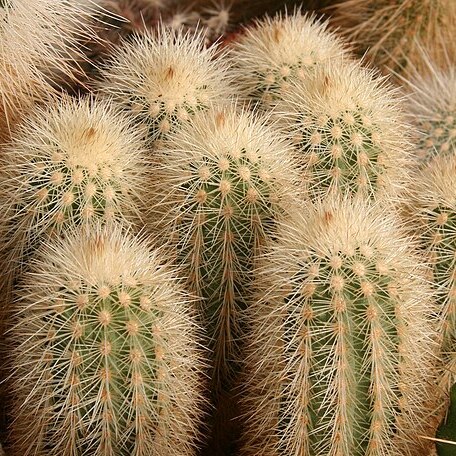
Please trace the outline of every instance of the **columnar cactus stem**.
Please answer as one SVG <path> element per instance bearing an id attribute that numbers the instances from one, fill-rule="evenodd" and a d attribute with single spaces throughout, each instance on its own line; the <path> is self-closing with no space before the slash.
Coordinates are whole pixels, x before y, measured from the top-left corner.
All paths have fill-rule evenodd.
<path id="1" fill-rule="evenodd" d="M 444 68 L 440 68 L 423 50 L 422 52 L 428 68 L 427 74 L 423 75 L 418 70 L 414 71 L 408 85 L 410 90 L 408 107 L 414 123 L 423 135 L 418 140 L 417 158 L 424 164 L 437 155 L 452 155 L 456 149 L 456 69 L 448 60 Z"/>
<path id="2" fill-rule="evenodd" d="M 147 126 L 149 140 L 154 141 L 164 137 L 182 123 L 192 118 L 196 112 L 207 109 L 211 103 L 226 102 L 230 97 L 226 64 L 215 57 L 217 47 L 204 48 L 204 39 L 202 34 L 185 34 L 179 31 L 172 31 L 160 26 L 156 32 L 147 32 L 134 38 L 131 43 L 126 43 L 113 54 L 109 64 L 102 70 L 103 80 L 99 90 L 110 95 L 125 109 L 134 113 L 140 122 Z"/>
<path id="3" fill-rule="evenodd" d="M 282 94 L 282 100 L 277 103 L 276 112 L 284 131 L 295 144 L 305 165 L 304 177 L 311 199 L 332 193 L 358 195 L 376 200 L 385 199 L 397 201 L 401 199 L 409 180 L 408 171 L 411 159 L 411 146 L 409 142 L 409 126 L 405 123 L 399 99 L 394 90 L 375 72 L 362 68 L 358 62 L 330 62 L 323 64 L 305 81 L 294 81 L 290 89 Z"/>
<path id="4" fill-rule="evenodd" d="M 416 177 L 415 181 L 410 217 L 416 224 L 416 232 L 420 239 L 428 257 L 432 268 L 431 280 L 436 286 L 437 301 L 440 307 L 443 325 L 441 329 L 442 342 L 442 351 L 446 367 L 440 384 L 444 394 L 448 393 L 451 387 L 456 381 L 456 241 L 456 183 L 454 178 L 456 170 L 456 154 L 454 150 L 451 156 L 437 157 L 421 169 Z"/>
<path id="5" fill-rule="evenodd" d="M 172 238 L 179 261 L 187 269 L 190 288 L 205 300 L 201 304 L 211 340 L 214 362 L 213 380 L 215 385 L 229 384 L 233 371 L 238 371 L 239 345 L 243 332 L 239 319 L 240 312 L 248 306 L 250 275 L 255 255 L 267 238 L 273 234 L 277 220 L 281 218 L 299 193 L 297 176 L 298 168 L 291 154 L 291 147 L 260 119 L 233 105 L 222 108 L 215 108 L 195 115 L 192 121 L 169 138 L 164 148 L 157 151 L 157 160 L 160 164 L 155 171 L 155 180 L 152 191 L 156 202 L 150 222 L 152 230 L 159 226 L 166 239 Z"/>
<path id="6" fill-rule="evenodd" d="M 327 23 L 321 23 L 312 15 L 303 15 L 298 11 L 290 16 L 279 14 L 273 18 L 268 17 L 245 29 L 245 33 L 239 36 L 233 43 L 231 58 L 233 69 L 240 92 L 247 100 L 259 101 L 266 109 L 274 101 L 281 98 L 283 92 L 288 91 L 290 78 L 298 78 L 305 80 L 312 74 L 319 65 L 329 60 L 340 60 L 347 54 L 343 44 L 334 34 L 327 30 Z"/>
<path id="7" fill-rule="evenodd" d="M 36 247 L 41 236 L 61 232 L 87 222 L 99 221 L 106 224 L 114 221 L 133 222 L 138 219 L 139 196 L 144 185 L 143 179 L 147 170 L 140 131 L 135 130 L 131 119 L 107 102 L 91 98 L 75 99 L 66 98 L 49 108 L 40 108 L 21 125 L 13 141 L 4 152 L 2 159 L 2 191 L 0 195 L 0 210 L 5 216 L 1 225 L 4 237 L 3 260 L 16 262 Z"/>
<path id="8" fill-rule="evenodd" d="M 250 354 L 246 361 L 247 379 L 245 406 L 249 424 L 245 431 L 244 455 L 267 456 L 338 456 L 423 455 L 420 435 L 433 436 L 429 417 L 432 409 L 428 396 L 436 380 L 434 365 L 438 337 L 432 314 L 435 310 L 421 266 L 422 260 L 414 254 L 410 241 L 401 235 L 396 220 L 377 208 L 371 208 L 359 200 L 341 200 L 337 198 L 309 207 L 284 224 L 257 272 L 256 286 L 259 299 L 248 310 L 248 324 L 252 331 L 248 341 Z"/>
<path id="9" fill-rule="evenodd" d="M 435 59 L 440 61 L 445 58 L 444 51 L 445 47 L 453 46 L 453 35 L 456 22 L 456 3 L 451 0 L 343 0 L 329 8 L 333 16 L 333 20 L 350 41 L 358 45 L 360 54 L 364 54 L 377 66 L 381 67 L 387 71 L 393 70 L 397 73 L 402 74 L 406 73 L 410 67 L 425 69 L 426 65 L 421 51 L 423 47 L 432 54 Z"/>
<path id="10" fill-rule="evenodd" d="M 189 294 L 182 289 L 175 277 L 180 274 L 169 267 L 161 252 L 150 250 L 148 243 L 124 234 L 119 227 L 87 229 L 83 227 L 63 239 L 56 239 L 44 246 L 24 276 L 13 311 L 14 324 L 10 332 L 12 375 L 11 389 L 13 400 L 9 455 L 34 456 L 189 456 L 194 454 L 195 433 L 200 422 L 202 406 L 201 385 L 203 364 L 194 312 L 190 310 Z"/>

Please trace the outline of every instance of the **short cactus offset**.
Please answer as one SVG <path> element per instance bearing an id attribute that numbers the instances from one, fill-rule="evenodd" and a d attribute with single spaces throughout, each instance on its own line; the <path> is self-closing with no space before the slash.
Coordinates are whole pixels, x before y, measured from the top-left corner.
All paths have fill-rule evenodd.
<path id="1" fill-rule="evenodd" d="M 148 127 L 148 138 L 152 141 L 162 138 L 183 122 L 188 120 L 198 111 L 207 109 L 211 103 L 226 102 L 230 97 L 226 64 L 215 56 L 217 48 L 215 46 L 205 49 L 202 32 L 197 35 L 169 30 L 160 26 L 156 32 L 147 32 L 132 39 L 132 43 L 126 43 L 114 53 L 110 62 L 102 71 L 103 79 L 99 90 L 110 95 L 127 110 L 133 112 L 139 121 Z"/>
<path id="2" fill-rule="evenodd" d="M 245 407 L 249 423 L 246 429 L 243 455 L 268 456 L 393 456 L 423 455 L 426 441 L 418 435 L 432 436 L 438 423 L 429 418 L 433 409 L 428 397 L 436 378 L 433 366 L 437 335 L 431 316 L 434 308 L 420 265 L 422 261 L 412 253 L 410 242 L 401 235 L 395 220 L 377 208 L 370 208 L 360 200 L 342 200 L 334 199 L 311 207 L 283 226 L 256 274 L 257 301 L 248 311 L 251 334 L 247 342 L 251 349 L 246 365 Z"/>
<path id="3" fill-rule="evenodd" d="M 154 172 L 155 181 L 152 191 L 156 202 L 150 222 L 153 231 L 158 224 L 166 239 L 173 238 L 179 261 L 186 267 L 190 288 L 204 299 L 202 306 L 214 356 L 213 384 L 228 386 L 239 360 L 238 344 L 243 333 L 239 320 L 240 313 L 248 305 L 250 274 L 254 261 L 254 254 L 274 231 L 276 221 L 281 218 L 298 193 L 297 167 L 292 158 L 290 146 L 261 120 L 232 104 L 225 108 L 215 108 L 194 116 L 193 120 L 174 135 L 170 135 L 165 147 L 157 151 L 157 160 L 161 164 Z"/>
<path id="4" fill-rule="evenodd" d="M 456 3 L 452 0 L 342 0 L 329 7 L 334 22 L 348 38 L 352 42 L 356 43 L 359 47 L 360 54 L 364 54 L 377 66 L 400 73 L 406 72 L 410 66 L 422 69 L 426 66 L 420 48 L 423 47 L 433 54 L 434 58 L 438 60 L 444 58 L 444 48 L 449 45 L 453 46 L 453 38 L 456 21 Z"/>
<path id="5" fill-rule="evenodd" d="M 426 61 L 429 69 L 428 74 L 423 76 L 420 72 L 415 71 L 409 83 L 410 90 L 409 103 L 409 110 L 415 124 L 423 135 L 419 138 L 417 154 L 420 161 L 427 162 L 437 155 L 450 155 L 456 150 L 456 68 L 448 62 L 445 68 L 440 68 L 428 57 Z"/>
<path id="6" fill-rule="evenodd" d="M 3 186 L 0 198 L 0 213 L 5 214 L 2 229 L 4 237 L 3 255 L 20 260 L 25 252 L 36 247 L 37 239 L 43 235 L 58 233 L 86 222 L 134 221 L 138 218 L 135 208 L 139 203 L 138 197 L 141 191 L 146 168 L 141 133 L 133 128 L 131 120 L 108 103 L 91 98 L 75 100 L 67 98 L 47 109 L 40 108 L 20 127 L 11 145 L 3 152 L 1 173 Z"/>
<path id="7" fill-rule="evenodd" d="M 281 93 L 289 90 L 289 79 L 295 77 L 305 80 L 312 74 L 319 65 L 329 60 L 339 60 L 347 53 L 343 45 L 334 34 L 328 31 L 326 23 L 321 23 L 312 15 L 302 15 L 299 11 L 290 16 L 279 14 L 273 18 L 267 18 L 257 22 L 256 25 L 245 29 L 245 33 L 237 38 L 233 43 L 232 57 L 233 71 L 236 75 L 236 83 L 245 98 L 261 102 L 266 108 L 275 100 L 281 97 Z"/>
<path id="8" fill-rule="evenodd" d="M 79 230 L 63 239 L 57 239 L 45 246 L 24 276 L 13 311 L 15 324 L 10 331 L 10 342 L 15 348 L 11 355 L 12 377 L 11 389 L 13 400 L 9 456 L 189 456 L 194 454 L 195 432 L 200 422 L 202 406 L 200 387 L 203 366 L 199 345 L 200 335 L 195 324 L 194 313 L 189 310 L 189 295 L 177 284 L 176 273 L 164 262 L 160 252 L 150 250 L 148 243 L 133 238 L 116 229 Z"/>
<path id="9" fill-rule="evenodd" d="M 277 104 L 276 111 L 284 131 L 295 144 L 305 165 L 304 180 L 308 186 L 309 194 L 313 198 L 332 193 L 348 193 L 376 199 L 388 198 L 399 199 L 408 181 L 408 168 L 411 155 L 407 127 L 404 122 L 399 103 L 394 90 L 374 72 L 363 68 L 357 62 L 327 62 L 316 69 L 314 74 L 305 84 L 300 81 L 293 82 L 291 89 L 283 93 L 281 101 Z"/>
<path id="10" fill-rule="evenodd" d="M 448 157 L 444 156 L 436 158 L 420 170 L 416 177 L 411 208 L 411 218 L 415 223 L 416 231 L 427 254 L 432 267 L 432 282 L 436 284 L 437 299 L 443 319 L 442 338 L 442 350 L 446 367 L 441 386 L 445 393 L 449 392 L 451 385 L 456 382 L 456 238 L 456 183 L 455 179 L 456 167 L 456 154 L 453 150 L 453 155 Z"/>
<path id="11" fill-rule="evenodd" d="M 91 32 L 89 25 L 93 11 L 92 8 L 87 7 L 88 3 L 63 0 L 4 0 L 0 9 L 0 39 L 1 43 L 0 58 L 1 65 L 0 76 L 0 140 L 9 139 L 11 131 L 24 115 L 26 115 L 34 102 L 49 99 L 49 95 L 57 93 L 52 83 L 54 76 L 66 75 L 72 77 L 74 70 L 74 60 L 82 56 L 77 40 L 90 37 Z"/>

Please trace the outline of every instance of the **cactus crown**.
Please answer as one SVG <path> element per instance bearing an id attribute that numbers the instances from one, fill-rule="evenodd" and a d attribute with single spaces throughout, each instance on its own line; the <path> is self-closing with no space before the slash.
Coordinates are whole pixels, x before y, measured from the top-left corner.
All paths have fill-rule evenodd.
<path id="1" fill-rule="evenodd" d="M 202 366 L 193 314 L 188 310 L 189 296 L 177 285 L 176 274 L 162 260 L 160 252 L 149 250 L 148 243 L 123 234 L 119 226 L 109 229 L 96 227 L 89 230 L 79 230 L 46 246 L 32 263 L 30 272 L 26 273 L 15 309 L 15 325 L 11 330 L 11 338 L 16 348 L 11 360 L 13 369 L 14 411 L 11 438 L 14 454 L 59 456 L 73 454 L 103 456 L 189 455 L 193 453 L 193 440 L 201 409 L 199 384 Z"/>
<path id="2" fill-rule="evenodd" d="M 196 112 L 208 108 L 211 102 L 226 101 L 230 96 L 226 65 L 216 58 L 217 47 L 204 48 L 204 41 L 202 32 L 195 34 L 169 30 L 160 25 L 156 34 L 146 32 L 133 38 L 131 43 L 126 43 L 114 53 L 110 63 L 102 72 L 104 80 L 99 90 L 111 95 L 120 104 L 137 115 L 139 121 L 147 125 L 150 140 L 156 140 L 168 133 L 183 121 L 189 120 Z"/>
<path id="3" fill-rule="evenodd" d="M 396 93 L 383 79 L 378 79 L 376 72 L 362 68 L 359 63 L 346 62 L 342 65 L 335 62 L 328 62 L 315 70 L 315 74 L 304 83 L 300 81 L 293 82 L 292 90 L 283 94 L 282 100 L 278 102 L 276 109 L 285 133 L 289 134 L 298 149 L 302 154 L 302 160 L 306 165 L 305 178 L 308 182 L 309 191 L 312 198 L 321 196 L 331 192 L 357 194 L 376 199 L 385 196 L 397 198 L 403 189 L 408 177 L 406 169 L 410 158 L 410 148 Z"/>
<path id="4" fill-rule="evenodd" d="M 35 101 L 48 98 L 51 93 L 56 93 L 51 83 L 54 76 L 63 74 L 73 78 L 74 62 L 82 53 L 77 42 L 92 35 L 89 24 L 94 10 L 83 2 L 73 2 L 66 0 L 4 0 L 0 16 L 0 39 L 2 44 L 0 54 L 1 69 L 0 86 L 0 106 L 1 128 L 9 130 Z M 7 132 L 0 131 L 0 133 L 9 136 Z"/>
<path id="5" fill-rule="evenodd" d="M 456 148 L 456 69 L 450 63 L 444 70 L 438 67 L 427 57 L 427 63 L 430 74 L 423 76 L 417 70 L 409 84 L 411 91 L 409 98 L 409 109 L 415 124 L 422 133 L 418 146 L 417 154 L 419 159 L 426 162 L 437 155 L 448 155 L 453 153 Z"/>
<path id="6" fill-rule="evenodd" d="M 158 202 L 154 210 L 157 214 L 152 218 L 166 223 L 166 232 L 173 236 L 180 261 L 187 265 L 190 286 L 199 295 L 206 299 L 202 304 L 212 340 L 215 360 L 215 381 L 231 369 L 229 359 L 235 358 L 237 339 L 242 331 L 239 325 L 239 312 L 246 307 L 249 295 L 248 289 L 254 254 L 273 231 L 277 220 L 281 218 L 298 191 L 298 177 L 290 146 L 266 125 L 264 121 L 234 105 L 223 108 L 215 108 L 195 115 L 192 122 L 168 138 L 166 148 L 157 152 L 161 165 L 156 171 L 156 181 L 153 192 Z"/>
<path id="7" fill-rule="evenodd" d="M 427 49 L 431 49 L 435 58 L 440 60 L 444 55 L 443 49 L 452 41 L 456 9 L 455 3 L 451 0 L 344 0 L 331 7 L 335 12 L 334 21 L 336 25 L 340 25 L 342 30 L 350 41 L 358 44 L 362 52 L 366 51 L 367 57 L 377 65 L 390 69 L 402 74 L 411 67 L 425 67 L 420 48 L 423 46 Z"/>
<path id="8" fill-rule="evenodd" d="M 407 239 L 399 237 L 395 220 L 376 208 L 370 208 L 360 200 L 351 201 L 335 199 L 320 203 L 296 215 L 290 224 L 284 224 L 257 274 L 258 301 L 249 310 L 249 324 L 254 329 L 249 339 L 252 349 L 246 364 L 250 380 L 245 405 L 250 420 L 245 454 L 306 456 L 335 455 L 351 456 L 392 454 L 407 454 L 419 439 L 410 437 L 410 433 L 424 431 L 426 425 L 421 415 L 426 396 L 426 382 L 434 378 L 431 367 L 435 333 L 429 322 L 430 295 Z"/>
<path id="9" fill-rule="evenodd" d="M 133 127 L 130 119 L 106 102 L 90 98 L 75 100 L 67 98 L 47 109 L 40 108 L 22 125 L 10 146 L 5 150 L 3 159 L 4 191 L 1 196 L 1 209 L 10 215 L 6 229 L 11 238 L 8 247 L 19 249 L 32 245 L 38 236 L 95 220 L 105 222 L 135 220 L 137 199 L 145 167 L 141 135 Z"/>
<path id="10" fill-rule="evenodd" d="M 304 80 L 322 63 L 331 59 L 337 59 L 345 54 L 345 49 L 336 36 L 327 30 L 327 24 L 318 22 L 314 15 L 302 15 L 299 10 L 290 16 L 279 14 L 272 18 L 267 17 L 257 23 L 255 27 L 246 29 L 244 34 L 235 42 L 231 53 L 233 66 L 236 77 L 236 81 L 242 94 L 246 97 L 268 104 L 280 97 L 282 92 L 286 92 L 289 87 L 288 82 L 290 78 L 297 77 Z"/>

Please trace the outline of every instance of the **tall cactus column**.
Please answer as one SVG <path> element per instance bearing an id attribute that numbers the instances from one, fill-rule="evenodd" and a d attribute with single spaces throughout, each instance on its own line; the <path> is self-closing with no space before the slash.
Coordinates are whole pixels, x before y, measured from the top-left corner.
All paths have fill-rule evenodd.
<path id="1" fill-rule="evenodd" d="M 150 219 L 150 228 L 155 232 L 161 232 L 165 239 L 171 239 L 179 263 L 185 268 L 190 288 L 202 298 L 200 306 L 204 324 L 208 331 L 213 358 L 211 375 L 215 402 L 219 401 L 219 395 L 230 391 L 238 376 L 244 330 L 239 316 L 248 307 L 251 297 L 250 284 L 255 255 L 274 232 L 276 223 L 293 203 L 298 192 L 298 168 L 291 154 L 291 147 L 260 119 L 235 105 L 214 109 L 194 115 L 192 124 L 186 125 L 169 137 L 165 148 L 156 151 L 156 157 L 160 165 L 155 173 L 155 182 L 152 193 L 155 203 Z"/>
<path id="2" fill-rule="evenodd" d="M 260 456 L 340 456 L 421 455 L 423 450 L 419 434 L 432 436 L 432 429 L 427 429 L 428 385 L 434 384 L 437 376 L 432 364 L 437 347 L 437 333 L 430 317 L 434 309 L 420 266 L 421 260 L 415 256 L 407 239 L 398 235 L 400 231 L 389 216 L 360 202 L 336 199 L 317 204 L 296 215 L 292 223 L 284 225 L 257 273 L 258 302 L 249 309 L 251 335 L 249 339 L 250 355 L 246 362 L 247 380 L 245 407 L 249 423 L 245 433 L 245 443 L 242 454 Z"/>
<path id="3" fill-rule="evenodd" d="M 60 240 L 47 244 L 33 262 L 18 291 L 18 301 L 13 310 L 15 324 L 9 332 L 10 341 L 15 348 L 11 356 L 13 405 L 9 455 L 18 456 L 190 456 L 194 454 L 195 434 L 201 418 L 202 400 L 200 388 L 203 363 L 199 347 L 200 334 L 195 323 L 195 313 L 190 310 L 189 295 L 180 286 L 176 278 L 179 273 L 166 265 L 167 261 L 160 252 L 150 250 L 148 243 L 135 239 L 118 228 L 81 229 Z"/>

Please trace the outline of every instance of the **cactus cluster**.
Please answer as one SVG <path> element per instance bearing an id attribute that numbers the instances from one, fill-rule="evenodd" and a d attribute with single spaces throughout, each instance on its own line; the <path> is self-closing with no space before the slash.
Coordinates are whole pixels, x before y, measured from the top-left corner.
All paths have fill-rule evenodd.
<path id="1" fill-rule="evenodd" d="M 332 193 L 347 193 L 375 199 L 399 199 L 408 180 L 407 166 L 410 160 L 410 147 L 407 136 L 407 130 L 395 91 L 373 71 L 361 67 L 359 63 L 330 61 L 320 66 L 306 82 L 298 81 L 293 82 L 289 91 L 283 93 L 281 101 L 277 103 L 276 114 L 281 120 L 281 127 L 294 143 L 300 154 L 304 168 L 304 180 L 311 198 L 317 198 Z"/>
<path id="2" fill-rule="evenodd" d="M 353 456 L 426 456 L 456 383 L 456 81 L 451 38 L 456 24 L 455 0 L 340 0 L 331 10 L 349 34 L 371 46 L 366 58 L 394 71 L 392 81 L 353 55 L 328 22 L 298 8 L 246 23 L 254 7 L 279 9 L 273 0 L 234 3 L 149 0 L 4 0 L 0 0 L 0 182 L 0 266 L 5 278 L 0 287 L 0 378 L 0 435 L 8 427 L 7 456 Z M 451 440 L 454 403 L 436 436 Z M 444 441 L 437 449 L 442 455 L 451 450 Z M 396 84 L 401 82 L 409 93 L 404 98 Z M 8 416 L 4 427 L 2 404 L 6 403 Z"/>
<path id="3" fill-rule="evenodd" d="M 302 455 L 396 455 L 425 454 L 416 452 L 421 443 L 418 435 L 426 432 L 426 404 L 428 400 L 426 384 L 432 385 L 436 375 L 433 366 L 437 335 L 430 316 L 434 310 L 429 290 L 418 257 L 412 254 L 409 240 L 402 235 L 395 219 L 361 201 L 331 199 L 304 209 L 283 225 L 257 276 L 256 284 L 258 299 L 248 313 L 252 333 L 249 339 L 250 355 L 248 362 L 245 408 L 249 418 L 249 426 L 245 433 L 246 443 L 242 454 L 259 456 Z"/>
<path id="4" fill-rule="evenodd" d="M 208 109 L 211 104 L 225 102 L 231 97 L 230 92 L 226 64 L 216 59 L 216 46 L 205 49 L 202 32 L 196 35 L 179 31 L 175 32 L 161 26 L 155 33 L 147 32 L 134 38 L 131 43 L 126 43 L 113 54 L 111 60 L 102 71 L 103 81 L 100 85 L 100 91 L 109 95 L 124 108 L 135 115 L 139 122 L 147 128 L 147 136 L 151 142 L 164 137 L 182 123 L 190 119 L 199 111 Z"/>
<path id="5" fill-rule="evenodd" d="M 149 244 L 123 233 L 120 227 L 83 229 L 67 235 L 65 240 L 56 240 L 46 245 L 31 264 L 30 271 L 24 275 L 14 310 L 14 323 L 9 336 L 16 347 L 12 356 L 14 400 L 12 410 L 11 455 L 34 456 L 90 455 L 95 456 L 188 456 L 194 453 L 194 439 L 202 409 L 201 378 L 204 363 L 199 345 L 200 336 L 189 303 L 190 296 L 180 286 L 176 278 L 177 270 L 169 268 L 160 251 L 150 250 Z"/>

